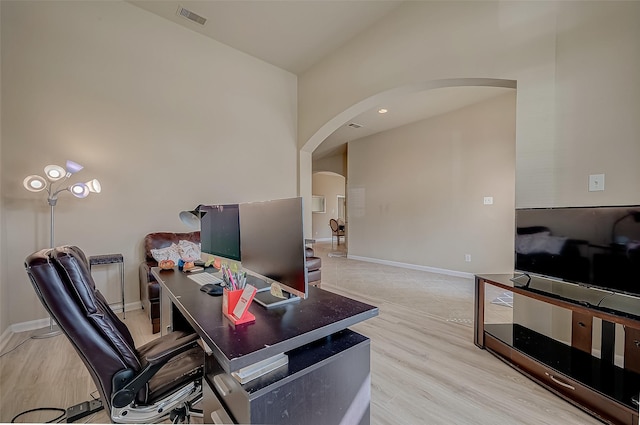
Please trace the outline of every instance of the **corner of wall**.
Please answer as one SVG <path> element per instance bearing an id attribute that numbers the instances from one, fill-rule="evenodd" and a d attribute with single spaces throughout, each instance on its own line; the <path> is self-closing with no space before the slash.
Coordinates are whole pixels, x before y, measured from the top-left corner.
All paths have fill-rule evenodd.
<path id="1" fill-rule="evenodd" d="M 6 259 L 4 255 L 6 245 L 4 211 L 4 202 L 3 185 L 0 183 L 0 335 L 4 336 L 5 331 L 9 328 L 8 305 L 8 295 L 6 272 Z M 0 164 L 2 164 L 2 88 L 2 84 L 0 83 Z M 0 30 L 0 82 L 2 81 L 2 39 Z M 2 7 L 0 3 L 0 22 L 2 19 Z M 6 181 L 2 177 L 0 182 Z M 0 169 L 5 170 L 4 165 Z"/>

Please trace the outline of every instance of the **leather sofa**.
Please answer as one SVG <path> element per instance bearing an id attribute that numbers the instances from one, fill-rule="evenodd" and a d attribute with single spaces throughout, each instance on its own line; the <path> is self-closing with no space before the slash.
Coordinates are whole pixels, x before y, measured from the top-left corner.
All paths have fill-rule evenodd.
<path id="1" fill-rule="evenodd" d="M 186 240 L 195 243 L 200 243 L 200 231 L 184 233 L 161 232 L 151 233 L 145 236 L 144 243 L 145 254 L 144 259 L 139 268 L 140 292 L 140 296 L 142 307 L 147 313 L 152 323 L 153 334 L 160 331 L 160 289 L 159 284 L 151 273 L 151 268 L 159 266 L 151 254 L 151 250 L 169 247 L 172 244 L 178 244 L 180 240 Z"/>
<path id="2" fill-rule="evenodd" d="M 305 249 L 305 262 L 307 270 L 308 276 L 308 284 L 319 287 L 321 282 L 321 259 L 315 256 L 313 248 L 307 247 Z"/>

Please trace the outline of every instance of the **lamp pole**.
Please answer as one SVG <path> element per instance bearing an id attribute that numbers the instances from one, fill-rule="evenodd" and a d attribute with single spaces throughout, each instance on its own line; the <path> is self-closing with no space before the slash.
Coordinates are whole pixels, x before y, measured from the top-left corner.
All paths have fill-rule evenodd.
<path id="1" fill-rule="evenodd" d="M 49 184 L 46 189 L 48 194 L 47 200 L 50 207 L 50 244 L 49 246 L 52 250 L 55 246 L 54 241 L 55 218 L 54 220 L 54 208 L 57 202 L 57 194 L 64 190 L 70 190 L 67 188 L 59 189 L 52 194 L 53 184 Z M 49 316 L 49 327 L 48 331 L 42 331 L 33 335 L 33 339 L 42 339 L 56 336 L 61 334 L 61 330 L 54 322 L 50 314 Z M 68 173 L 59 183 L 62 184 L 72 174 Z"/>
<path id="2" fill-rule="evenodd" d="M 57 203 L 57 198 L 58 194 L 64 191 L 68 191 L 76 197 L 83 198 L 87 196 L 91 192 L 99 193 L 102 190 L 100 184 L 96 178 L 86 183 L 76 183 L 70 186 L 63 186 L 63 183 L 74 173 L 80 171 L 83 167 L 75 162 L 67 160 L 66 169 L 56 165 L 49 165 L 44 168 L 46 179 L 40 176 L 34 175 L 27 176 L 23 182 L 24 187 L 31 192 L 39 192 L 46 189 L 47 195 L 47 200 L 50 207 L 50 248 L 54 249 L 54 231 L 55 227 L 54 208 Z M 48 331 L 37 333 L 31 337 L 37 339 L 48 338 L 61 334 L 60 328 L 54 324 L 52 317 L 49 314 L 49 327 Z M 53 186 L 57 181 L 57 189 Z"/>

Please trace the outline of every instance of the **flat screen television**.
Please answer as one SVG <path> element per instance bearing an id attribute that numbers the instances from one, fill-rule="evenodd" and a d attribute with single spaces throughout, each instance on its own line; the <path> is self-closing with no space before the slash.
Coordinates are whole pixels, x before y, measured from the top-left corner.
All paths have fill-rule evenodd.
<path id="1" fill-rule="evenodd" d="M 303 225 L 302 197 L 259 202 L 243 203 L 239 205 L 242 267 L 248 270 L 278 283 L 282 289 L 288 293 L 286 299 L 278 299 L 272 296 L 269 291 L 257 293 L 254 300 L 268 308 L 307 297 L 308 291 L 308 282 L 305 265 L 305 253 Z"/>
<path id="2" fill-rule="evenodd" d="M 200 207 L 201 219 L 201 248 L 202 252 L 218 257 L 237 261 L 241 261 L 240 231 L 239 222 L 239 208 L 238 204 L 232 204 L 230 205 L 209 205 Z"/>
<path id="3" fill-rule="evenodd" d="M 532 274 L 631 295 L 640 296 L 640 205 L 629 206 L 538 208 L 516 209 L 515 256 L 515 271 L 527 274 Z"/>

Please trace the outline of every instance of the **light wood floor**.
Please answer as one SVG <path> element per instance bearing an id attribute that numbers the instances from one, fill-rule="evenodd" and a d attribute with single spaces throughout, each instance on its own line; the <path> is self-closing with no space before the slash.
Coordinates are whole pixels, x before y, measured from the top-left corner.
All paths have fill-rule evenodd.
<path id="1" fill-rule="evenodd" d="M 473 343 L 472 323 L 473 311 L 473 284 L 471 280 L 350 260 L 328 254 L 339 250 L 327 243 L 316 243 L 316 252 L 322 259 L 322 288 L 379 306 L 381 315 L 351 328 L 371 338 L 372 397 L 371 422 L 376 425 L 395 424 L 596 424 L 600 422 L 534 383 L 485 351 L 478 349 Z M 62 336 L 41 340 L 30 339 L 14 351 L 0 358 L 0 422 L 8 422 L 19 412 L 37 407 L 67 407 L 89 399 L 95 388 L 87 371 L 68 341 Z M 125 320 L 137 343 L 141 344 L 155 337 L 150 334 L 150 324 L 143 311 L 131 311 Z M 3 354 L 29 337 L 30 333 L 14 334 L 3 349 Z M 55 412 L 44 415 L 31 414 L 20 419 L 29 422 L 42 422 L 55 417 Z M 90 423 L 104 423 L 110 420 L 103 411 L 83 419 Z"/>

